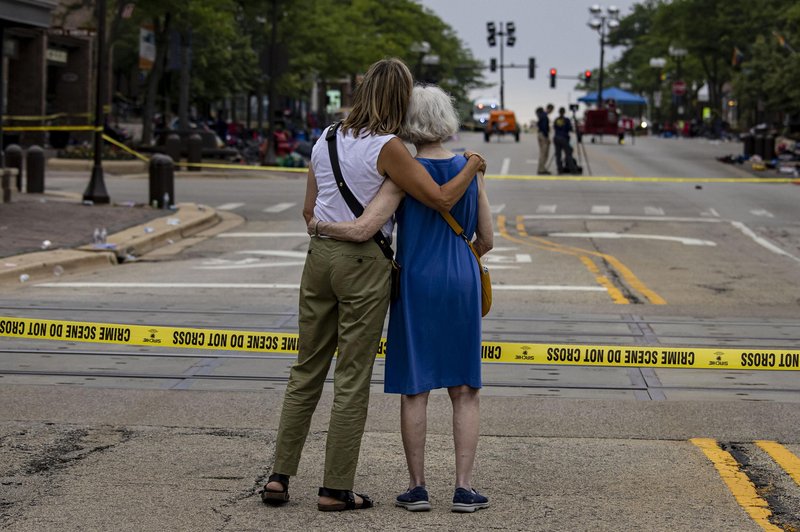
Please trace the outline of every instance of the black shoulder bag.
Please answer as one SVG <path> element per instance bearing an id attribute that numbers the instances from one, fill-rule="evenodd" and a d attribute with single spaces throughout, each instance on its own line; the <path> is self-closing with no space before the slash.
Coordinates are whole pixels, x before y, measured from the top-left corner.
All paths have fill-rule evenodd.
<path id="1" fill-rule="evenodd" d="M 341 123 L 337 122 L 329 128 L 326 137 L 332 169 L 341 194 L 350 209 L 357 218 L 365 211 L 363 207 L 353 194 L 344 180 L 339 162 L 336 139 L 336 135 Z M 380 230 L 372 237 L 378 245 L 385 256 L 390 262 L 392 266 L 391 273 L 391 299 L 395 301 L 399 296 L 400 278 L 400 266 L 394 259 L 394 253 L 389 243 Z"/>

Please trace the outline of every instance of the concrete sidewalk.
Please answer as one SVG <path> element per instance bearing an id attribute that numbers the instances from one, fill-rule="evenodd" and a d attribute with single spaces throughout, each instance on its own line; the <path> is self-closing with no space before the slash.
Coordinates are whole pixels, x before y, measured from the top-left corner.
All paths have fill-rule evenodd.
<path id="1" fill-rule="evenodd" d="M 14 193 L 11 203 L 0 204 L 0 286 L 33 281 L 50 280 L 63 274 L 110 266 L 135 259 L 155 249 L 182 241 L 218 224 L 222 218 L 213 208 L 191 203 L 179 203 L 174 210 L 165 210 L 137 204 L 84 205 L 80 196 L 69 194 L 36 194 Z M 107 233 L 106 244 L 93 244 L 94 230 L 104 228 Z"/>
<path id="2" fill-rule="evenodd" d="M 374 509 L 330 514 L 316 510 L 316 490 L 320 483 L 331 393 L 324 393 L 313 422 L 298 475 L 291 480 L 289 505 L 278 508 L 263 506 L 258 493 L 270 471 L 282 391 L 234 392 L 95 389 L 67 386 L 19 386 L 0 383 L 0 453 L 0 527 L 16 530 L 289 530 L 671 530 L 760 530 L 734 499 L 712 463 L 686 438 L 702 435 L 730 441 L 752 441 L 756 436 L 796 441 L 793 405 L 614 401 L 487 397 L 482 400 L 482 426 L 473 485 L 491 499 L 491 507 L 473 514 L 451 514 L 454 468 L 449 399 L 437 392 L 430 398 L 426 469 L 433 510 L 427 513 L 411 513 L 393 506 L 394 497 L 406 488 L 407 476 L 399 429 L 399 398 L 389 395 L 373 394 L 355 487 L 377 501 Z"/>

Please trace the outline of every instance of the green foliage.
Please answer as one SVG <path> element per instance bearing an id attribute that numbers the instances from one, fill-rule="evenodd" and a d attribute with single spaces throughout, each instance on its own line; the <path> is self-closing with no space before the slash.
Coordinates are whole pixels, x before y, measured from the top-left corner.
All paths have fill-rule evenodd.
<path id="1" fill-rule="evenodd" d="M 437 82 L 459 99 L 466 100 L 468 89 L 482 85 L 480 66 L 449 26 L 430 11 L 411 0 L 277 0 L 277 16 L 272 20 L 273 0 L 185 0 L 181 2 L 165 2 L 161 0 L 138 0 L 132 19 L 119 23 L 119 29 L 114 36 L 116 69 L 134 69 L 138 59 L 138 29 L 141 24 L 164 19 L 169 12 L 172 27 L 184 34 L 191 32 L 193 57 L 192 70 L 192 99 L 196 102 L 209 102 L 237 94 L 265 89 L 271 29 L 276 24 L 279 55 L 275 65 L 281 68 L 275 80 L 279 96 L 307 99 L 313 83 L 354 78 L 376 60 L 391 56 L 403 58 L 414 72 Z M 435 66 L 420 65 L 421 56 L 411 50 L 413 43 L 427 41 L 440 63 Z"/>
<path id="2" fill-rule="evenodd" d="M 725 104 L 723 96 L 729 87 L 733 87 L 733 97 L 737 99 L 744 119 L 749 122 L 756 120 L 756 114 L 749 111 L 760 108 L 768 115 L 777 116 L 783 113 L 800 114 L 800 16 L 800 3 L 781 0 L 764 0 L 754 3 L 748 0 L 648 0 L 635 5 L 632 12 L 621 20 L 620 27 L 608 38 L 612 44 L 626 47 L 619 61 L 608 66 L 607 79 L 613 83 L 628 81 L 637 92 L 651 92 L 659 90 L 668 96 L 671 83 L 677 76 L 678 60 L 669 54 L 669 47 L 684 48 L 689 53 L 680 61 L 681 77 L 689 87 L 708 86 L 712 109 L 721 110 Z M 656 71 L 649 66 L 649 59 L 658 56 L 667 60 L 664 72 L 668 77 L 663 83 L 658 80 Z M 740 50 L 744 59 L 740 65 L 732 64 L 734 50 Z M 781 47 L 776 36 L 781 35 L 797 52 Z"/>

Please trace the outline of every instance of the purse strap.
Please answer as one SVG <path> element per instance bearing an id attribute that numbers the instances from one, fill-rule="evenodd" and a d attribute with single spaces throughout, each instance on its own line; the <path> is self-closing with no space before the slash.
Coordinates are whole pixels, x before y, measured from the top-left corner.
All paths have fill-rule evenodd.
<path id="1" fill-rule="evenodd" d="M 339 161 L 336 138 L 341 122 L 337 122 L 329 127 L 326 137 L 332 169 L 340 192 L 348 206 L 353 213 L 357 218 L 363 214 L 364 208 L 351 191 L 344 179 L 341 169 Z M 394 258 L 394 253 L 387 239 L 383 234 L 381 230 L 379 230 L 372 238 L 378 245 L 387 259 L 393 262 Z"/>
<path id="2" fill-rule="evenodd" d="M 441 212 L 440 210 L 440 214 L 445 220 L 451 228 L 456 234 L 464 239 L 473 254 L 478 262 L 479 267 L 481 266 L 481 262 L 480 258 L 475 249 L 471 241 L 467 237 L 462 228 L 455 219 L 449 212 Z"/>

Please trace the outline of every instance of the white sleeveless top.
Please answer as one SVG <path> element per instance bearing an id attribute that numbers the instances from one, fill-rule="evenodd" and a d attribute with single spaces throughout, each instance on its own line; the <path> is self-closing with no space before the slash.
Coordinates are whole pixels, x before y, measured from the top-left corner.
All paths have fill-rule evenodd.
<path id="1" fill-rule="evenodd" d="M 376 196 L 385 179 L 377 170 L 377 161 L 382 149 L 396 135 L 371 135 L 354 137 L 351 130 L 345 136 L 341 131 L 337 131 L 337 149 L 341 170 L 345 181 L 355 197 L 365 207 Z M 328 128 L 326 128 L 313 147 L 311 161 L 318 188 L 318 193 L 314 210 L 315 217 L 322 221 L 331 222 L 351 221 L 356 218 L 348 206 L 338 188 L 332 169 L 326 137 Z M 391 237 L 395 217 L 391 217 L 381 229 L 384 236 Z"/>

